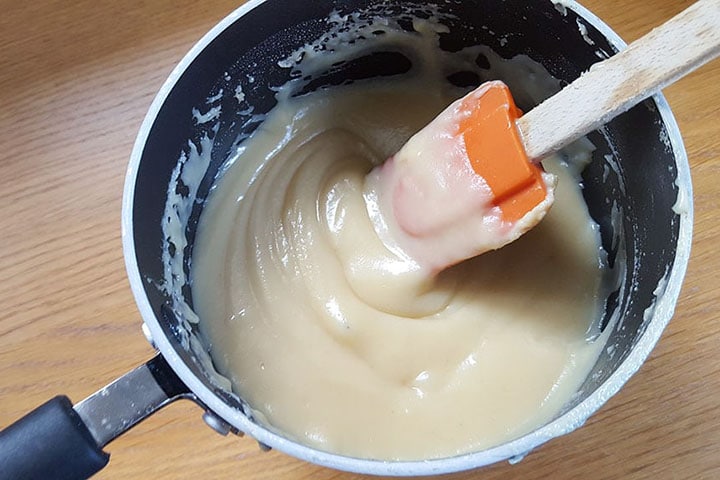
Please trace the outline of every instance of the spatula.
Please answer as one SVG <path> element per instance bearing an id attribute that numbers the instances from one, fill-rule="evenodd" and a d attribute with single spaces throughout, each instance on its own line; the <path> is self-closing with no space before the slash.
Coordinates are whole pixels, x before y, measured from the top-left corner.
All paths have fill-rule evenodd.
<path id="1" fill-rule="evenodd" d="M 508 87 L 500 81 L 487 82 L 453 104 L 416 135 L 375 174 L 375 183 L 385 190 L 378 197 L 386 198 L 387 212 L 392 212 L 392 218 L 385 222 L 396 243 L 432 273 L 469 258 L 510 243 L 538 223 L 552 204 L 554 184 L 539 164 L 542 159 L 604 124 L 720 54 L 720 0 L 699 0 L 687 9 L 608 59 L 594 65 L 574 82 L 524 115 L 516 107 Z"/>

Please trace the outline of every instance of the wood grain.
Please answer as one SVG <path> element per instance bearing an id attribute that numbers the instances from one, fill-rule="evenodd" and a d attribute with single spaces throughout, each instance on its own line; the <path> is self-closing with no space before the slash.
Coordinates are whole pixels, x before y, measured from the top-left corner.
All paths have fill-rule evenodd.
<path id="1" fill-rule="evenodd" d="M 77 401 L 153 355 L 140 330 L 140 320 L 125 276 L 120 239 L 120 208 L 124 174 L 134 138 L 151 100 L 175 64 L 201 35 L 238 5 L 236 1 L 143 0 L 39 0 L 35 2 L 0 1 L 0 143 L 3 154 L 0 161 L 0 425 L 5 425 L 58 392 Z M 720 121 L 720 63 L 709 64 L 665 91 L 684 136 L 693 172 L 696 215 L 693 251 L 684 288 L 674 318 L 651 357 L 634 378 L 578 431 L 549 443 L 515 466 L 504 464 L 445 477 L 454 480 L 476 478 L 703 479 L 720 478 L 720 324 L 715 305 L 720 291 L 720 260 L 714 250 L 720 239 Z M 191 479 L 195 478 L 310 479 L 354 480 L 362 477 L 313 466 L 275 452 L 263 453 L 250 438 L 220 437 L 202 424 L 201 410 L 187 402 L 168 407 L 110 445 L 111 463 L 97 479 Z M 630 41 L 690 5 L 690 0 L 588 0 L 583 3 Z"/>

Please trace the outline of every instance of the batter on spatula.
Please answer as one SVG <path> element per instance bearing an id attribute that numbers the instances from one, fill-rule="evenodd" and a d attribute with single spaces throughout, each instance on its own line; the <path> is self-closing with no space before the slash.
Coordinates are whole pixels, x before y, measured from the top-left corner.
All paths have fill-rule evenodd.
<path id="1" fill-rule="evenodd" d="M 433 274 L 464 260 L 501 247 L 517 239 L 545 216 L 554 200 L 555 177 L 521 156 L 514 155 L 515 149 L 496 143 L 512 141 L 510 134 L 515 127 L 508 121 L 519 116 L 519 112 L 507 112 L 516 109 L 511 97 L 502 94 L 507 90 L 501 82 L 488 82 L 464 97 L 454 102 L 407 142 L 397 153 L 369 174 L 367 199 L 379 234 L 386 242 L 394 244 Z M 496 118 L 484 119 L 476 117 L 482 114 Z"/>

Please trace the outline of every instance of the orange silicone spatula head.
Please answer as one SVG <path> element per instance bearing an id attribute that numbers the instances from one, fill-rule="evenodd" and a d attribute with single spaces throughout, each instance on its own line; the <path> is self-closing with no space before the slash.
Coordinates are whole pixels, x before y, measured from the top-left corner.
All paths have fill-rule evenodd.
<path id="1" fill-rule="evenodd" d="M 493 81 L 487 83 L 464 98 L 461 105 L 463 117 L 459 124 L 459 132 L 463 138 L 467 154 L 474 171 L 485 180 L 492 192 L 494 204 L 501 209 L 503 219 L 507 221 L 517 221 L 531 211 L 547 197 L 546 185 L 542 177 L 542 168 L 529 160 L 516 127 L 516 121 L 522 114 L 515 104 L 508 87 L 503 82 Z"/>

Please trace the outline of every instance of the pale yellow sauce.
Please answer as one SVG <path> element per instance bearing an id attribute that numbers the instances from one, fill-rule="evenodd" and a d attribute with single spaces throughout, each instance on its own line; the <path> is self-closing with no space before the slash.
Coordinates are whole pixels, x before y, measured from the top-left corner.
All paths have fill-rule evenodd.
<path id="1" fill-rule="evenodd" d="M 514 243 L 446 270 L 434 279 L 380 241 L 372 224 L 364 198 L 366 173 L 394 153 L 414 134 L 453 100 L 432 82 L 409 78 L 339 87 L 294 99 L 283 99 L 249 140 L 210 196 L 201 218 L 192 263 L 193 302 L 217 370 L 231 380 L 234 389 L 251 406 L 257 419 L 288 437 L 320 449 L 356 457 L 409 460 L 443 457 L 490 447 L 525 434 L 553 418 L 582 383 L 602 348 L 602 342 L 588 343 L 585 336 L 597 313 L 597 294 L 602 273 L 598 238 L 576 180 L 553 158 L 545 166 L 559 177 L 554 207 L 540 225 Z M 375 268 L 377 259 L 387 262 L 382 269 Z"/>

